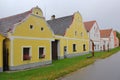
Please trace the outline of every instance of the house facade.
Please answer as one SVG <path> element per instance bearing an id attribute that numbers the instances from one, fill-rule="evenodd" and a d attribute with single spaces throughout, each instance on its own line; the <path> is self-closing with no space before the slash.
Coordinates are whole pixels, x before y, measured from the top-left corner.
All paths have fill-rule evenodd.
<path id="1" fill-rule="evenodd" d="M 0 20 L 0 32 L 2 32 L 1 34 L 7 38 L 3 39 L 5 40 L 1 39 L 1 44 L 3 44 L 3 53 L 0 53 L 0 58 L 1 60 L 0 65 L 1 71 L 12 70 L 16 70 L 29 68 L 38 66 L 46 64 L 50 64 L 52 63 L 51 48 L 52 41 L 54 41 L 53 35 L 54 36 L 53 32 L 49 26 L 48 25 L 46 21 L 40 8 L 36 7 L 29 11 L 16 15 L 1 19 Z M 2 51 L 1 49 L 0 51 Z"/>
<path id="2" fill-rule="evenodd" d="M 59 18 L 55 18 L 55 15 L 52 16 L 52 20 L 50 20 L 46 21 L 42 11 L 39 7 L 35 7 L 30 10 L 23 13 L 8 17 L 0 19 L 0 68 L 0 72 L 11 70 L 17 70 L 30 68 L 53 63 L 52 62 L 52 60 L 56 60 L 66 58 L 83 55 L 89 53 L 89 51 L 92 51 L 92 40 L 94 43 L 94 50 L 97 51 L 111 49 L 118 45 L 119 41 L 117 37 L 113 37 L 116 35 L 113 31 L 112 29 L 100 30 L 98 25 L 96 21 L 90 21 L 83 23 L 81 14 L 78 12 L 76 12 L 72 15 Z"/>
<path id="3" fill-rule="evenodd" d="M 59 59 L 63 58 L 77 56 L 82 55 L 89 52 L 89 38 L 87 33 L 84 27 L 84 25 L 82 21 L 82 18 L 79 12 L 74 13 L 73 15 L 67 16 L 60 18 L 52 18 L 52 20 L 49 20 L 47 21 L 50 26 L 54 32 L 55 34 L 55 41 L 53 43 L 54 46 L 55 44 L 56 48 L 53 46 L 52 46 L 55 52 L 52 53 L 52 55 L 56 54 L 56 58 L 54 59 L 61 58 Z"/>
<path id="4" fill-rule="evenodd" d="M 105 30 L 100 30 L 101 42 L 101 50 L 105 50 L 104 51 L 109 49 L 113 49 L 114 47 L 114 33 L 113 29 L 103 29 Z"/>
<path id="5" fill-rule="evenodd" d="M 89 44 L 90 42 L 89 47 L 90 45 L 90 51 L 92 51 L 92 45 L 93 47 L 92 42 L 94 43 L 94 51 L 100 51 L 100 30 L 98 25 L 96 21 L 86 21 L 88 22 L 84 22 L 84 24 L 85 28 L 88 33 L 90 39 Z"/>

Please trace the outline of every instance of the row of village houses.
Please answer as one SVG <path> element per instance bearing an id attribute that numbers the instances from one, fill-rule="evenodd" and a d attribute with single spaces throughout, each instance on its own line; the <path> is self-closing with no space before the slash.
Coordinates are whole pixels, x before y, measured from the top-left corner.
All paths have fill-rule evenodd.
<path id="1" fill-rule="evenodd" d="M 39 7 L 35 7 L 30 10 L 26 12 L 12 16 L 5 18 L 0 19 L 0 72 L 8 70 L 17 70 L 29 68 L 43 65 L 47 64 L 51 64 L 53 59 L 54 60 L 61 59 L 70 57 L 77 56 L 89 53 L 89 51 L 92 51 L 92 43 L 90 42 L 94 42 L 94 50 L 97 51 L 101 51 L 114 48 L 118 46 L 119 42 L 117 37 L 116 36 L 116 32 L 112 29 L 110 29 L 100 30 L 98 25 L 96 21 L 92 21 L 84 22 L 83 24 L 82 17 L 79 12 L 75 12 L 73 15 L 67 16 L 60 18 L 55 18 L 55 15 L 53 15 L 51 20 L 46 21 L 40 8 Z"/>

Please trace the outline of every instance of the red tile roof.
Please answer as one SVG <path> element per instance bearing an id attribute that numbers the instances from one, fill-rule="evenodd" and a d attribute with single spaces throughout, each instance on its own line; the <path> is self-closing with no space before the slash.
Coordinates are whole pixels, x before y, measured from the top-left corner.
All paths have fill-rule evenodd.
<path id="1" fill-rule="evenodd" d="M 109 38 L 111 33 L 112 29 L 103 29 L 105 30 L 100 30 L 100 37 L 103 38 Z"/>
<path id="2" fill-rule="evenodd" d="M 88 33 L 90 31 L 96 21 L 86 21 L 88 22 L 84 22 L 84 25 Z"/>

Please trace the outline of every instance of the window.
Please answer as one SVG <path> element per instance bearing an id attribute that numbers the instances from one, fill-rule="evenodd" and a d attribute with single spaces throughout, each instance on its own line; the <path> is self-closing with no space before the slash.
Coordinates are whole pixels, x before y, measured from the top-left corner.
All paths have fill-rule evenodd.
<path id="1" fill-rule="evenodd" d="M 23 49 L 23 60 L 30 60 L 30 47 L 26 47 L 24 48 Z"/>
<path id="2" fill-rule="evenodd" d="M 73 52 L 77 51 L 76 50 L 76 44 L 73 44 Z"/>
<path id="3" fill-rule="evenodd" d="M 39 50 L 39 58 L 45 58 L 44 48 L 42 47 L 40 47 Z"/>
<path id="4" fill-rule="evenodd" d="M 75 31 L 75 36 L 77 36 L 77 31 Z"/>
<path id="5" fill-rule="evenodd" d="M 38 14 L 38 12 L 35 13 Z"/>
<path id="6" fill-rule="evenodd" d="M 86 45 L 84 43 L 83 47 L 83 51 L 86 51 Z"/>
<path id="7" fill-rule="evenodd" d="M 43 29 L 45 28 L 41 27 L 41 31 L 45 30 Z"/>
<path id="8" fill-rule="evenodd" d="M 30 25 L 30 29 L 33 29 L 33 25 Z"/>

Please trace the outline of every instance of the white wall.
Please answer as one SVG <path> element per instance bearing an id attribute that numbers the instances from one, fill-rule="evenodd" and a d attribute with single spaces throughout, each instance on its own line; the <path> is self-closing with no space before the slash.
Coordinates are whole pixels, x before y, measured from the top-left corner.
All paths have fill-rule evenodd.
<path id="1" fill-rule="evenodd" d="M 100 51 L 100 31 L 98 25 L 95 23 L 89 33 L 89 36 L 91 40 L 93 40 L 95 46 L 94 49 L 96 51 Z M 90 41 L 90 51 L 92 51 L 92 43 Z"/>
<path id="2" fill-rule="evenodd" d="M 103 47 L 105 44 L 105 50 L 108 50 L 109 38 L 101 38 L 100 47 L 101 45 L 101 50 L 104 50 Z"/>
<path id="3" fill-rule="evenodd" d="M 109 38 L 110 42 L 110 49 L 114 48 L 114 37 L 113 30 L 110 35 L 110 40 Z"/>
<path id="4" fill-rule="evenodd" d="M 106 38 L 101 38 L 101 43 L 100 41 L 102 51 L 103 49 L 103 45 L 105 45 L 105 50 L 108 50 L 108 43 L 109 45 L 109 49 L 113 49 L 114 47 L 114 37 L 113 30 L 110 35 L 110 37 Z"/>

